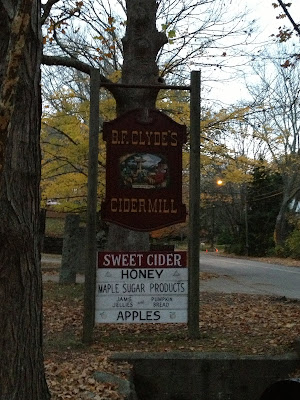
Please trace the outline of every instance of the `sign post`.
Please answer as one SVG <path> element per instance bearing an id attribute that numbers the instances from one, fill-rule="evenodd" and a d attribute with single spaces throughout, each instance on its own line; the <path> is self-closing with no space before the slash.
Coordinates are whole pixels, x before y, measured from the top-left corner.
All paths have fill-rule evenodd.
<path id="1" fill-rule="evenodd" d="M 199 284 L 200 240 L 199 236 L 200 232 L 200 71 L 192 71 L 191 76 L 191 94 L 190 117 L 190 179 L 189 183 L 190 191 L 189 216 L 189 302 L 188 325 L 189 334 L 191 338 L 199 338 Z"/>
<path id="2" fill-rule="evenodd" d="M 99 101 L 100 77 L 98 69 L 91 69 L 90 86 L 90 122 L 89 129 L 90 133 L 89 140 L 89 158 L 88 181 L 87 213 L 86 254 L 84 304 L 83 332 L 82 341 L 85 343 L 92 343 L 95 313 L 95 299 L 94 295 L 96 275 L 96 222 L 97 200 L 98 166 L 98 146 L 99 124 Z"/>
<path id="3" fill-rule="evenodd" d="M 106 259 L 100 262 L 97 274 L 97 301 L 95 297 L 97 256 L 96 245 L 97 175 L 99 119 L 99 91 L 101 86 L 113 86 L 132 87 L 132 85 L 101 83 L 98 69 L 91 69 L 90 90 L 90 125 L 87 224 L 87 249 L 86 262 L 83 331 L 83 342 L 91 344 L 96 313 L 96 321 L 108 322 L 108 312 L 100 315 L 98 303 L 110 309 L 119 310 L 115 317 L 111 317 L 116 322 L 188 322 L 190 337 L 199 338 L 199 227 L 200 185 L 200 71 L 192 71 L 191 76 L 191 86 L 172 86 L 164 85 L 164 89 L 191 90 L 190 197 L 189 250 L 189 274 L 187 272 L 185 256 L 182 256 L 182 265 L 149 264 L 141 265 L 126 265 L 126 255 L 117 269 L 108 264 Z M 140 113 L 134 110 L 104 125 L 104 138 L 108 143 L 107 162 L 107 194 L 102 210 L 104 220 L 138 231 L 150 231 L 185 221 L 186 214 L 185 206 L 182 202 L 182 146 L 186 141 L 186 128 L 157 110 L 142 109 Z M 143 299 L 137 298 L 138 292 L 129 296 L 126 288 L 138 288 L 134 284 L 135 279 L 146 279 L 139 283 Z M 160 89 L 163 87 L 152 85 L 133 85 L 138 88 L 151 87 Z M 146 258 L 148 253 L 136 253 L 139 260 Z M 124 303 L 129 310 L 122 311 Z M 125 278 L 134 282 L 124 282 Z M 188 302 L 188 312 L 184 303 Z M 110 299 L 110 295 L 118 296 Z"/>

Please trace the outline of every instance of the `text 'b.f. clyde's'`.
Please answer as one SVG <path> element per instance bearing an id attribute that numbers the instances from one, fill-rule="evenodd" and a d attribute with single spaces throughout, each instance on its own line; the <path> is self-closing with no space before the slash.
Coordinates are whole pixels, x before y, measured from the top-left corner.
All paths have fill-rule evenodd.
<path id="1" fill-rule="evenodd" d="M 111 137 L 111 141 L 112 145 L 129 145 L 154 146 L 161 146 L 165 147 L 169 146 L 173 146 L 173 147 L 178 145 L 177 132 L 166 131 L 162 132 L 158 131 L 140 131 L 132 130 L 134 131 L 122 130 L 120 131 L 116 130 L 112 130 Z"/>
<path id="2" fill-rule="evenodd" d="M 143 109 L 131 111 L 112 121 L 103 123 L 103 137 L 107 144 L 106 191 L 106 198 L 102 205 L 102 217 L 104 221 L 115 223 L 133 230 L 150 231 L 185 221 L 186 215 L 186 209 L 182 201 L 182 148 L 186 140 L 186 127 L 177 123 L 166 115 L 156 110 L 148 110 L 146 118 Z"/>

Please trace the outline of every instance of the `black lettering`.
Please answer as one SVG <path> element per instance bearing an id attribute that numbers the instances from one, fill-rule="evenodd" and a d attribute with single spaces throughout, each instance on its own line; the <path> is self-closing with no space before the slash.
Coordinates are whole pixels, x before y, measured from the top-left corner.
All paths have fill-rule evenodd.
<path id="1" fill-rule="evenodd" d="M 161 319 L 160 311 L 144 310 L 139 310 L 141 311 L 135 310 L 131 311 L 127 310 L 125 311 L 120 311 L 118 312 L 117 321 L 129 321 L 133 322 L 144 321 L 157 321 Z"/>
<path id="2" fill-rule="evenodd" d="M 117 318 L 117 322 L 120 318 L 123 322 L 124 320 L 123 312 L 121 310 L 118 314 Z"/>
<path id="3" fill-rule="evenodd" d="M 131 316 L 131 311 L 125 311 L 125 320 L 127 321 Z"/>
<path id="4" fill-rule="evenodd" d="M 143 270 L 139 270 L 139 278 L 144 277 L 142 278 L 147 278 L 147 270 L 145 269 L 141 269 Z"/>
<path id="5" fill-rule="evenodd" d="M 139 315 L 139 312 L 137 311 L 133 311 L 132 314 L 132 319 L 133 321 L 137 319 L 138 319 Z"/>
<path id="6" fill-rule="evenodd" d="M 185 286 L 183 282 L 176 282 L 172 283 L 170 282 L 168 283 L 156 283 L 150 284 L 149 289 L 150 287 L 150 292 L 163 293 L 163 292 L 168 293 L 184 293 L 185 291 Z"/>
<path id="7" fill-rule="evenodd" d="M 130 273 L 130 278 L 132 279 L 136 279 L 138 274 L 136 270 L 131 270 Z"/>
<path id="8" fill-rule="evenodd" d="M 154 313 L 153 313 L 155 318 L 153 319 L 156 320 L 160 320 L 160 312 L 158 311 L 154 311 Z"/>
<path id="9" fill-rule="evenodd" d="M 122 270 L 121 273 L 121 278 L 124 279 L 124 277 L 127 278 L 129 278 L 129 272 L 127 269 L 126 271 Z"/>

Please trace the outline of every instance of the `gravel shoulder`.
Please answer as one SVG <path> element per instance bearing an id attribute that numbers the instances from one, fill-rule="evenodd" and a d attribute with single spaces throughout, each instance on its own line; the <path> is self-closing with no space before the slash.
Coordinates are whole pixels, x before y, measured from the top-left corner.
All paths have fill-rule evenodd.
<path id="1" fill-rule="evenodd" d="M 233 254 L 229 254 L 221 252 L 211 252 L 212 255 L 220 257 L 226 257 L 231 258 L 244 259 L 256 261 L 271 264 L 276 264 L 284 266 L 292 267 L 296 267 L 300 268 L 300 260 L 298 260 L 290 258 L 270 257 L 256 257 L 238 256 Z"/>

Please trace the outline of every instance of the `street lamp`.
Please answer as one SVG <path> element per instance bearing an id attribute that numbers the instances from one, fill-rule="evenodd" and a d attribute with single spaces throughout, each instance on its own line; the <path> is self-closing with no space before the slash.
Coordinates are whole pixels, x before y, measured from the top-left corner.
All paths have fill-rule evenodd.
<path id="1" fill-rule="evenodd" d="M 211 250 L 214 251 L 215 231 L 215 209 L 216 205 L 214 203 L 215 203 L 215 199 L 212 207 L 212 228 L 211 245 Z M 224 183 L 222 179 L 220 178 L 219 177 L 216 181 L 217 186 L 222 186 Z"/>

